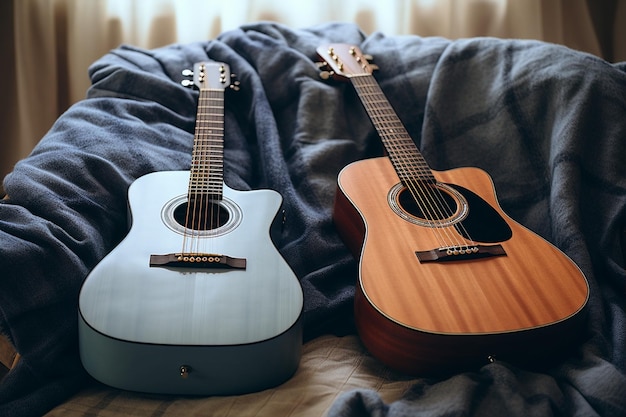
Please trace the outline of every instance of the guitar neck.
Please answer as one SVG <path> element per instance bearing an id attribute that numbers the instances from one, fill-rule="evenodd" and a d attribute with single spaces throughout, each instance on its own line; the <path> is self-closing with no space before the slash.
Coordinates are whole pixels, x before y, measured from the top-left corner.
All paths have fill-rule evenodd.
<path id="1" fill-rule="evenodd" d="M 436 182 L 429 166 L 403 125 L 373 76 L 369 74 L 361 74 L 349 77 L 372 122 L 379 135 L 398 176 L 403 183 L 410 180 L 418 179 L 431 182 Z"/>
<path id="2" fill-rule="evenodd" d="M 201 89 L 199 97 L 190 175 L 189 195 L 195 197 L 202 196 L 217 200 L 221 200 L 223 193 L 223 170 L 224 166 L 223 157 L 224 119 L 224 89 Z"/>

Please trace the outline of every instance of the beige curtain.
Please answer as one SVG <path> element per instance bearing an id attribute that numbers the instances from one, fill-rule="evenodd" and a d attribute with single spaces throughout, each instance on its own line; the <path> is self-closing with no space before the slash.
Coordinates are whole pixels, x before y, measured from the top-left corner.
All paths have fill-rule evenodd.
<path id="1" fill-rule="evenodd" d="M 26 156 L 60 114 L 73 103 L 83 98 L 88 87 L 87 66 L 106 52 L 122 43 L 152 48 L 175 42 L 189 42 L 213 38 L 223 31 L 233 29 L 246 23 L 264 20 L 278 21 L 293 27 L 305 27 L 328 21 L 356 22 L 366 33 L 380 31 L 388 35 L 411 34 L 452 38 L 483 36 L 538 39 L 561 44 L 597 55 L 611 61 L 626 60 L 626 40 L 622 23 L 626 22 L 626 0 L 403 0 L 391 1 L 369 0 L 300 0 L 288 3 L 271 0 L 230 0 L 222 2 L 207 0 L 2 0 L 0 6 L 0 77 L 3 83 L 0 128 L 0 179 L 6 174 L 17 160 Z"/>

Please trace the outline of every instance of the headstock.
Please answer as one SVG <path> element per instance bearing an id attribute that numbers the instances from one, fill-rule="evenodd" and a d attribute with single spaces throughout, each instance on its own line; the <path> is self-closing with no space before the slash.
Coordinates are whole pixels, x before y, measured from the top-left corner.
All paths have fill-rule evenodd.
<path id="1" fill-rule="evenodd" d="M 236 75 L 231 73 L 228 65 L 224 63 L 211 61 L 203 61 L 194 64 L 194 70 L 184 69 L 181 74 L 186 77 L 193 77 L 193 80 L 186 79 L 181 81 L 181 85 L 188 87 L 196 87 L 201 90 L 206 89 L 223 89 L 230 88 L 236 91 L 239 91 L 239 81 L 231 81 Z"/>
<path id="2" fill-rule="evenodd" d="M 334 76 L 334 78 L 345 79 L 355 76 L 364 75 L 369 75 L 379 67 L 368 62 L 373 58 L 369 55 L 363 54 L 360 49 L 356 46 L 348 44 L 329 44 L 317 48 L 317 53 L 324 61 L 319 67 L 324 70 L 320 75 L 324 79 Z"/>

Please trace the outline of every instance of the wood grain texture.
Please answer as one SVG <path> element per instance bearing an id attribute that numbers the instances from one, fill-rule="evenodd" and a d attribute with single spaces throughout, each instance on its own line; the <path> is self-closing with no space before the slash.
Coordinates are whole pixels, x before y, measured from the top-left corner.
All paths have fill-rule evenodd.
<path id="1" fill-rule="evenodd" d="M 341 171 L 335 209 L 337 226 L 351 248 L 360 258 L 360 270 L 355 303 L 356 320 L 360 336 L 371 352 L 393 367 L 413 373 L 430 372 L 456 363 L 486 360 L 487 355 L 520 356 L 526 351 L 531 356 L 571 341 L 576 335 L 576 324 L 583 317 L 588 295 L 588 284 L 580 269 L 556 247 L 509 218 L 499 207 L 491 180 L 487 174 L 477 168 L 465 168 L 433 173 L 438 181 L 462 186 L 476 193 L 497 210 L 514 232 L 512 238 L 500 243 L 508 255 L 500 257 L 439 263 L 419 263 L 414 251 L 430 250 L 439 246 L 436 234 L 430 228 L 410 223 L 391 210 L 387 198 L 388 192 L 399 180 L 387 157 L 355 162 Z M 537 352 L 533 353 L 526 342 L 537 341 Z"/>

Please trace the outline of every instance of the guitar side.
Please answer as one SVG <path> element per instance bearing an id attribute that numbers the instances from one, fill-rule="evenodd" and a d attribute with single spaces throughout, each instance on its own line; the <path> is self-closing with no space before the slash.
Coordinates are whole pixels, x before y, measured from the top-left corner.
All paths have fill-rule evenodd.
<path id="1" fill-rule="evenodd" d="M 506 256 L 436 262 L 421 262 L 415 252 L 431 250 L 440 246 L 437 236 L 441 230 L 456 235 L 460 241 L 465 242 L 454 227 L 432 229 L 408 221 L 391 208 L 390 192 L 398 183 L 397 175 L 387 158 L 376 158 L 351 164 L 340 173 L 334 215 L 337 228 L 351 250 L 359 259 L 359 280 L 356 286 L 355 311 L 357 330 L 365 345 L 372 354 L 391 367 L 412 374 L 430 374 L 482 363 L 494 357 L 522 362 L 543 360 L 577 339 L 588 296 L 588 284 L 580 269 L 569 258 L 548 242 L 509 218 L 500 208 L 489 175 L 476 168 L 464 168 L 432 173 L 438 182 L 458 186 L 462 192 L 476 195 L 489 206 L 510 232 L 498 244 Z M 479 214 L 479 227 L 483 219 Z"/>
<path id="2" fill-rule="evenodd" d="M 278 193 L 268 190 L 240 192 L 224 186 L 224 206 L 230 217 L 231 222 L 199 239 L 200 244 L 207 244 L 209 253 L 223 253 L 246 260 L 246 269 L 220 269 L 182 268 L 174 266 L 150 266 L 150 255 L 180 252 L 182 226 L 176 224 L 170 215 L 175 207 L 185 201 L 189 171 L 151 173 L 136 180 L 129 189 L 129 204 L 132 216 L 132 226 L 126 238 L 96 266 L 84 283 L 79 298 L 79 335 L 81 359 L 87 371 L 98 380 L 114 387 L 137 391 L 176 394 L 211 395 L 236 394 L 261 390 L 281 383 L 294 373 L 299 363 L 302 338 L 302 290 L 296 276 L 272 244 L 269 232 L 282 201 Z"/>

